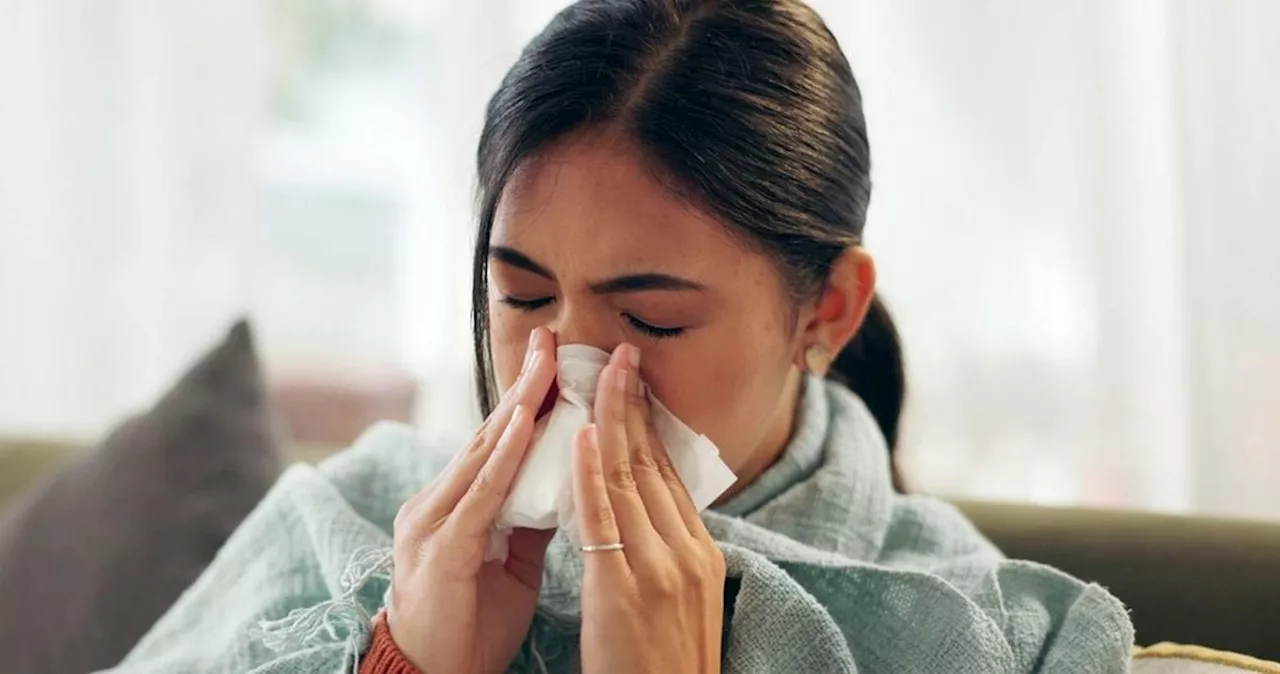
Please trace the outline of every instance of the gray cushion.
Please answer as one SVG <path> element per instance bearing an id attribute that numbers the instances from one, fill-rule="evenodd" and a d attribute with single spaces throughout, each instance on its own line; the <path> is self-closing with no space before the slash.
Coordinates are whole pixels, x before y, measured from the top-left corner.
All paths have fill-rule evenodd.
<path id="1" fill-rule="evenodd" d="M 280 474 L 283 462 L 274 439 L 263 386 L 248 326 L 242 321 L 231 330 L 225 341 L 194 366 L 149 412 L 124 422 L 96 447 L 62 468 L 7 509 L 0 530 L 0 671 L 33 674 L 78 674 L 114 666 L 210 562 L 219 548 Z"/>

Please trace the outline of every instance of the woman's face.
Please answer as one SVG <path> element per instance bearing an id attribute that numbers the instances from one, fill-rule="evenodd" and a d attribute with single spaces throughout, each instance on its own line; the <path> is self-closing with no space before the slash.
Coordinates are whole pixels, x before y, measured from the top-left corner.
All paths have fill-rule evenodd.
<path id="1" fill-rule="evenodd" d="M 799 378 L 794 364 L 800 351 L 781 275 L 768 258 L 733 239 L 721 222 L 674 196 L 659 183 L 626 142 L 609 135 L 585 133 L 553 146 L 513 175 L 501 198 L 490 242 L 489 305 L 494 366 L 500 390 L 506 391 L 518 374 L 530 331 L 538 325 L 552 329 L 559 344 L 581 343 L 609 351 L 624 341 L 641 348 L 641 374 L 659 400 L 693 429 L 710 437 L 734 472 L 755 472 L 758 454 L 779 451 L 789 436 Z"/>

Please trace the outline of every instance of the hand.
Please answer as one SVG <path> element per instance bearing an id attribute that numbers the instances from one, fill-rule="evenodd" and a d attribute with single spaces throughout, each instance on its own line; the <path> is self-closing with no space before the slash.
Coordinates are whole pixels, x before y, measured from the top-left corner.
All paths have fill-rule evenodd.
<path id="1" fill-rule="evenodd" d="M 505 672 L 523 641 L 532 619 L 542 578 L 545 550 L 555 531 L 517 529 L 511 534 L 507 562 L 482 562 L 487 535 L 509 491 L 530 442 L 536 414 L 556 375 L 554 336 L 541 327 L 532 333 L 522 372 L 472 440 L 433 481 L 401 507 L 394 524 L 394 572 L 388 614 L 391 635 L 404 656 L 424 674 Z"/>
<path id="2" fill-rule="evenodd" d="M 703 524 L 688 493 L 648 423 L 648 404 L 639 387 L 639 349 L 625 344 L 617 348 L 600 377 L 595 410 L 596 423 L 581 430 L 574 440 L 574 499 L 583 546 L 622 542 L 623 550 L 584 552 L 581 648 L 582 670 L 588 673 L 719 672 L 725 567 L 720 551 Z"/>

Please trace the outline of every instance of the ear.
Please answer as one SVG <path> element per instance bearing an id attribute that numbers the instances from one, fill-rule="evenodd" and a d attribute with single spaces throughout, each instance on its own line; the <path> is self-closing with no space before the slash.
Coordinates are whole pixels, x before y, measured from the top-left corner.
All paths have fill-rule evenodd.
<path id="1" fill-rule="evenodd" d="M 827 283 L 818 299 L 802 316 L 797 364 L 802 368 L 824 375 L 836 356 L 853 337 L 862 323 L 874 296 L 876 276 L 875 261 L 863 247 L 850 247 L 841 253 L 832 265 Z"/>

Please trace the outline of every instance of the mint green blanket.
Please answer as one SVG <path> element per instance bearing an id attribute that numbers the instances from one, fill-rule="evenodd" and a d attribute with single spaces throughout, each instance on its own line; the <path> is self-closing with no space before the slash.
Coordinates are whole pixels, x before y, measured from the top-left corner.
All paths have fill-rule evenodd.
<path id="1" fill-rule="evenodd" d="M 884 443 L 862 402 L 841 386 L 811 379 L 806 383 L 797 435 L 781 459 L 753 485 L 703 518 L 723 549 L 727 563 L 732 614 L 727 623 L 724 669 L 728 672 L 926 672 L 971 673 L 1040 672 L 1080 674 L 1127 671 L 1134 633 L 1123 605 L 1104 590 L 1035 563 L 1006 560 L 952 507 L 931 498 L 897 495 L 891 489 Z M 352 671 L 368 637 L 368 618 L 382 606 L 391 524 L 398 507 L 448 461 L 447 444 L 423 442 L 409 427 L 382 423 L 366 433 L 353 448 L 317 467 L 293 466 L 221 550 L 215 561 L 114 671 L 118 674 L 232 672 L 271 674 Z M 578 555 L 570 532 L 560 532 L 549 550 L 540 608 L 512 671 L 577 672 Z"/>

